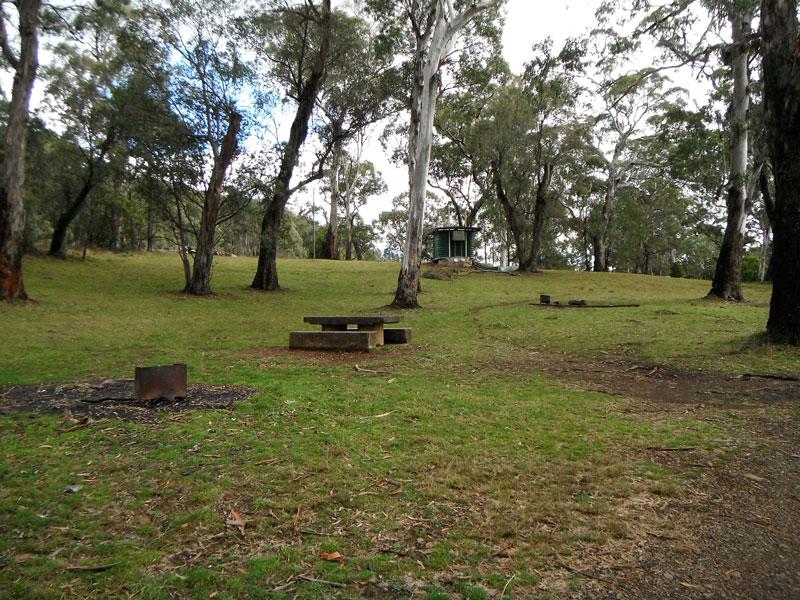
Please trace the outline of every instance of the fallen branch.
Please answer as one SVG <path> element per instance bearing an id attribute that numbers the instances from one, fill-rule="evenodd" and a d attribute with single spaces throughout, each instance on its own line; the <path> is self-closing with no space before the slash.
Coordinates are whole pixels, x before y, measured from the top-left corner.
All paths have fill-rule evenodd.
<path id="1" fill-rule="evenodd" d="M 782 381 L 796 382 L 800 382 L 800 377 L 796 376 L 777 374 L 756 374 L 746 373 L 741 376 L 741 379 L 747 380 L 750 379 L 766 379 Z"/>
<path id="2" fill-rule="evenodd" d="M 297 578 L 300 580 L 312 583 L 317 583 L 333 587 L 340 588 L 347 588 L 348 586 L 344 584 L 321 579 L 314 578 L 302 575 Z"/>
<path id="3" fill-rule="evenodd" d="M 513 580 L 516 576 L 517 575 L 512 575 L 511 577 L 506 583 L 501 593 L 500 598 L 500 599 L 504 598 L 506 592 L 509 586 Z"/>
<path id="4" fill-rule="evenodd" d="M 649 447 L 646 449 L 650 451 L 671 452 L 684 452 L 693 451 L 697 449 L 696 447 Z"/>
<path id="5" fill-rule="evenodd" d="M 361 372 L 373 374 L 393 374 L 389 371 L 383 370 L 373 370 L 371 369 L 363 368 L 356 364 L 353 369 L 357 372 Z"/>
<path id="6" fill-rule="evenodd" d="M 361 417 L 362 420 L 371 419 L 376 419 L 385 418 L 393 414 L 394 412 L 395 411 L 391 411 L 377 415 L 371 416 Z"/>
<path id="7" fill-rule="evenodd" d="M 119 562 L 90 566 L 68 566 L 64 569 L 68 572 L 100 572 L 108 570 L 118 565 Z"/>

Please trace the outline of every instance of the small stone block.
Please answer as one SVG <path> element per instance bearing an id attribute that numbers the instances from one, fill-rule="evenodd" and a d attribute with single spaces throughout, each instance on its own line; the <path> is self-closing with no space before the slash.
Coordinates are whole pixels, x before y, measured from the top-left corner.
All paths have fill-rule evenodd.
<path id="1" fill-rule="evenodd" d="M 290 349 L 357 352 L 370 352 L 376 345 L 376 336 L 374 331 L 356 331 L 298 331 L 290 332 Z"/>
<path id="2" fill-rule="evenodd" d="M 548 295 L 540 295 L 540 304 L 547 305 L 551 304 L 551 297 Z"/>
<path id="3" fill-rule="evenodd" d="M 408 344 L 411 340 L 411 329 L 407 328 L 396 328 L 392 329 L 384 329 L 384 340 L 385 344 Z"/>

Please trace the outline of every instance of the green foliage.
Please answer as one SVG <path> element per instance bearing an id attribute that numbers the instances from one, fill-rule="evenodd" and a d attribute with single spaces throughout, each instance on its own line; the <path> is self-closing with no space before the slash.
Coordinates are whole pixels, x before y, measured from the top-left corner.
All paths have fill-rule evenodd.
<path id="1" fill-rule="evenodd" d="M 758 257 L 753 255 L 745 255 L 742 260 L 741 274 L 743 282 L 755 282 L 759 281 L 759 268 L 760 262 Z"/>
<path id="2" fill-rule="evenodd" d="M 678 279 L 686 277 L 686 272 L 685 268 L 683 264 L 679 262 L 674 262 L 670 269 L 670 276 L 673 278 L 678 278 Z"/>

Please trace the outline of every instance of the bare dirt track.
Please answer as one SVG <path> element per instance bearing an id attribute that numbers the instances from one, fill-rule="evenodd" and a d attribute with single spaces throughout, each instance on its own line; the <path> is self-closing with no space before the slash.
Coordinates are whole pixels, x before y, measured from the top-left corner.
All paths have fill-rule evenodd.
<path id="1" fill-rule="evenodd" d="M 589 549 L 563 563 L 564 577 L 579 577 L 584 581 L 577 591 L 562 587 L 556 594 L 577 598 L 748 598 L 781 599 L 800 598 L 800 433 L 797 416 L 800 405 L 800 382 L 787 379 L 736 376 L 655 365 L 639 365 L 623 359 L 598 360 L 540 352 L 528 352 L 513 369 L 541 373 L 580 388 L 633 398 L 626 411 L 644 418 L 690 415 L 694 418 L 725 425 L 732 433 L 730 459 L 720 460 L 692 447 L 678 450 L 650 449 L 646 458 L 685 476 L 689 482 L 688 491 L 652 508 L 673 523 L 675 534 L 634 536 L 620 553 L 598 556 Z"/>

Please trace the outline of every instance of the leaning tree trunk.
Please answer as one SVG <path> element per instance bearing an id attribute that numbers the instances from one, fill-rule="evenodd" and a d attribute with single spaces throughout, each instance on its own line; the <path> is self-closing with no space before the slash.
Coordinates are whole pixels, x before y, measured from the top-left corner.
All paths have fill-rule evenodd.
<path id="1" fill-rule="evenodd" d="M 774 212 L 772 221 L 774 236 L 771 267 L 773 284 L 773 291 L 767 329 L 770 339 L 777 342 L 800 345 L 800 252 L 800 139 L 800 26 L 797 19 L 798 0 L 762 0 L 761 10 L 764 102 L 771 158 L 775 183 Z"/>
<path id="2" fill-rule="evenodd" d="M 94 179 L 90 168 L 90 173 L 88 177 L 84 182 L 78 194 L 63 213 L 59 217 L 54 227 L 53 233 L 48 255 L 59 258 L 66 258 L 67 235 L 69 227 L 75 219 L 86 203 L 94 186 Z"/>
<path id="3" fill-rule="evenodd" d="M 10 47 L 4 23 L 0 29 L 2 52 L 14 70 L 14 75 L 8 121 L 6 131 L 3 163 L 0 169 L 0 300 L 26 299 L 22 268 L 22 247 L 25 215 L 23 201 L 24 167 L 30 97 L 38 66 L 38 30 L 41 0 L 20 0 L 18 4 L 20 49 L 18 57 Z"/>
<path id="4" fill-rule="evenodd" d="M 731 17 L 733 36 L 733 43 L 730 50 L 733 74 L 734 88 L 731 106 L 731 168 L 727 202 L 727 224 L 709 296 L 713 296 L 730 301 L 744 301 L 741 286 L 741 267 L 744 250 L 747 212 L 746 208 L 747 198 L 745 190 L 747 183 L 749 88 L 749 63 L 748 41 L 750 30 L 750 16 L 745 12 L 739 11 Z"/>
<path id="5" fill-rule="evenodd" d="M 231 110 L 227 130 L 218 154 L 215 158 L 210 181 L 204 196 L 204 202 L 198 234 L 197 245 L 193 266 L 192 278 L 184 291 L 194 295 L 203 296 L 212 294 L 211 283 L 211 274 L 215 243 L 215 236 L 225 177 L 227 171 L 235 157 L 238 146 L 238 139 L 242 118 L 237 112 Z"/>
<path id="6" fill-rule="evenodd" d="M 275 291 L 280 289 L 277 270 L 277 258 L 279 231 L 285 207 L 290 195 L 290 182 L 299 157 L 300 150 L 308 134 L 309 122 L 318 94 L 326 75 L 327 62 L 331 39 L 331 0 L 323 0 L 321 16 L 321 42 L 310 74 L 299 95 L 296 114 L 291 127 L 289 140 L 284 150 L 278 175 L 274 183 L 274 190 L 266 208 L 261 227 L 258 267 L 251 287 L 258 290 Z"/>

